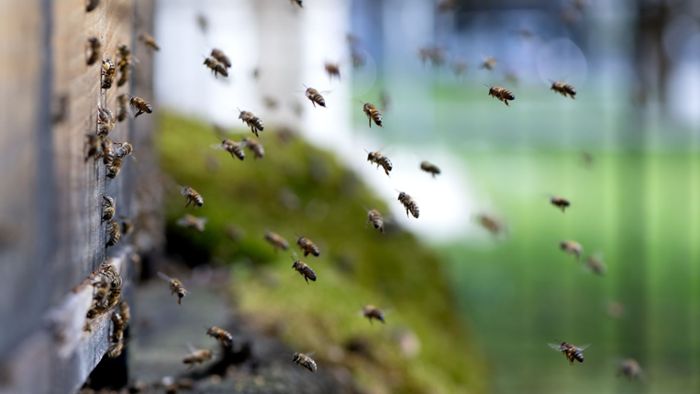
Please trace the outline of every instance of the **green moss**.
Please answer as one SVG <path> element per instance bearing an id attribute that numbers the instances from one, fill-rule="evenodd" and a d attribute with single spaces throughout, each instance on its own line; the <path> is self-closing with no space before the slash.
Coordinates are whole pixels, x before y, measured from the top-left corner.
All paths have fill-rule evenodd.
<path id="1" fill-rule="evenodd" d="M 421 245 L 413 235 L 399 229 L 385 234 L 379 233 L 366 223 L 366 208 L 375 208 L 387 213 L 386 206 L 351 172 L 338 163 L 333 156 L 298 139 L 283 145 L 273 131 L 264 131 L 260 139 L 265 146 L 266 157 L 255 161 L 250 154 L 241 162 L 223 151 L 210 148 L 220 141 L 208 125 L 169 114 L 160 118 L 159 144 L 163 169 L 173 180 L 166 192 L 166 206 L 169 240 L 178 240 L 173 249 L 186 255 L 188 250 L 201 250 L 199 258 L 235 264 L 235 293 L 241 309 L 268 324 L 285 323 L 282 335 L 291 346 L 302 351 L 316 351 L 319 362 L 340 363 L 348 367 L 361 385 L 389 392 L 484 392 L 484 370 L 470 345 L 469 334 L 458 318 L 441 262 L 434 252 Z M 294 242 L 299 234 L 313 239 L 321 249 L 321 257 L 304 259 L 318 273 L 319 281 L 308 285 L 291 267 L 291 253 L 277 253 L 262 238 L 266 230 L 274 231 L 289 239 L 293 251 L 300 253 Z M 411 331 L 419 338 L 421 350 L 414 358 L 403 355 L 394 337 L 399 327 Z M 388 325 L 370 324 L 359 315 L 360 308 L 368 302 L 388 309 Z M 203 194 L 205 203 L 203 208 L 185 208 L 177 186 L 187 184 Z M 174 223 L 186 212 L 209 218 L 203 234 L 179 227 Z M 371 344 L 371 360 L 353 353 L 335 351 L 352 338 L 361 338 Z M 243 234 L 236 242 L 227 237 L 227 227 L 234 224 Z M 238 141 L 249 133 L 229 137 Z"/>

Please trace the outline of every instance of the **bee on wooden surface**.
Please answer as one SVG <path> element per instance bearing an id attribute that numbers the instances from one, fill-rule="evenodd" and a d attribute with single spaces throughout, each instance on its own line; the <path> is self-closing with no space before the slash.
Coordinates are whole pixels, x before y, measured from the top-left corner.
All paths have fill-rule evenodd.
<path id="1" fill-rule="evenodd" d="M 100 4 L 100 0 L 87 0 L 85 1 L 86 5 L 86 9 L 85 7 L 86 12 L 91 12 L 95 10 L 99 5 Z"/>
<path id="2" fill-rule="evenodd" d="M 106 176 L 111 179 L 115 178 L 120 172 L 123 164 L 123 159 L 118 157 L 110 156 L 105 155 L 104 157 L 106 161 L 105 165 L 106 171 Z"/>
<path id="3" fill-rule="evenodd" d="M 179 279 L 170 277 L 162 272 L 158 272 L 158 276 L 162 279 L 169 283 L 169 287 L 172 295 L 177 295 L 178 299 L 177 302 L 179 306 L 182 299 L 189 293 L 185 288 L 182 283 Z"/>
<path id="4" fill-rule="evenodd" d="M 406 210 L 407 218 L 410 213 L 415 218 L 419 218 L 419 209 L 416 203 L 412 198 L 412 197 L 404 192 L 400 192 L 398 198 L 398 199 L 404 206 Z"/>
<path id="5" fill-rule="evenodd" d="M 301 235 L 297 240 L 297 244 L 303 252 L 305 257 L 310 254 L 316 257 L 320 256 L 320 251 L 318 247 L 308 238 Z"/>
<path id="6" fill-rule="evenodd" d="M 132 96 L 129 101 L 130 105 L 132 109 L 137 111 L 133 118 L 135 118 L 144 113 L 148 113 L 148 114 L 152 113 L 152 105 L 142 98 L 136 96 Z"/>
<path id="7" fill-rule="evenodd" d="M 122 279 L 119 273 L 112 264 L 105 264 L 100 269 L 99 273 L 108 286 L 108 292 L 106 300 L 106 305 L 108 309 L 110 309 L 115 306 L 121 300 L 121 296 L 123 283 Z"/>
<path id="8" fill-rule="evenodd" d="M 226 151 L 230 153 L 232 157 L 238 158 L 241 161 L 245 159 L 245 152 L 243 151 L 244 143 L 242 142 L 237 142 L 230 139 L 224 139 L 217 147 Z"/>
<path id="9" fill-rule="evenodd" d="M 486 57 L 482 62 L 479 67 L 481 69 L 485 69 L 490 71 L 494 69 L 495 68 L 497 64 L 497 60 L 495 58 L 491 57 Z"/>
<path id="10" fill-rule="evenodd" d="M 117 50 L 117 67 L 119 74 L 119 78 L 117 81 L 117 86 L 119 87 L 124 85 L 128 81 L 130 73 L 130 68 L 132 63 L 131 52 L 127 45 L 120 45 Z"/>
<path id="11" fill-rule="evenodd" d="M 572 365 L 576 361 L 583 363 L 584 359 L 583 351 L 588 347 L 588 345 L 580 347 L 570 344 L 566 342 L 561 342 L 559 345 L 551 343 L 547 344 L 554 350 L 562 352 Z"/>
<path id="12" fill-rule="evenodd" d="M 122 318 L 127 325 L 130 322 L 131 318 L 131 312 L 130 307 L 126 301 L 122 300 L 119 305 L 119 311 Z"/>
<path id="13" fill-rule="evenodd" d="M 226 68 L 231 68 L 232 64 L 228 56 L 221 50 L 217 48 L 215 48 L 211 50 L 210 56 L 215 59 L 220 63 Z"/>
<path id="14" fill-rule="evenodd" d="M 301 0 L 290 0 L 290 3 L 294 5 L 296 5 L 300 8 L 303 8 L 303 1 Z"/>
<path id="15" fill-rule="evenodd" d="M 489 95 L 496 98 L 503 103 L 508 106 L 510 100 L 515 100 L 515 98 L 511 91 L 499 86 L 493 86 L 489 88 Z"/>
<path id="16" fill-rule="evenodd" d="M 567 96 L 573 99 L 575 99 L 576 92 L 575 88 L 571 85 L 564 82 L 558 81 L 554 81 L 551 85 L 550 89 L 555 92 L 567 97 Z"/>
<path id="17" fill-rule="evenodd" d="M 620 362 L 618 366 L 617 376 L 624 376 L 631 380 L 635 379 L 639 379 L 643 377 L 643 372 L 640 365 L 637 360 L 632 358 L 628 358 Z"/>
<path id="18" fill-rule="evenodd" d="M 368 118 L 369 124 L 370 128 L 373 120 L 377 126 L 382 127 L 382 114 L 378 110 L 374 104 L 368 103 L 363 104 L 363 111 Z"/>
<path id="19" fill-rule="evenodd" d="M 242 120 L 251 130 L 254 133 L 256 137 L 259 137 L 259 132 L 264 130 L 263 124 L 261 120 L 251 112 L 247 111 L 239 111 L 239 116 L 238 118 Z"/>
<path id="20" fill-rule="evenodd" d="M 250 150 L 253 154 L 255 159 L 260 159 L 264 158 L 264 154 L 265 154 L 263 145 L 256 139 L 252 138 L 244 137 L 241 143 Z"/>
<path id="21" fill-rule="evenodd" d="M 114 220 L 108 221 L 106 229 L 107 233 L 107 237 L 106 246 L 109 247 L 116 245 L 120 241 L 121 237 L 121 227 L 118 222 Z"/>
<path id="22" fill-rule="evenodd" d="M 318 90 L 314 89 L 315 88 L 308 87 L 305 92 L 306 97 L 311 101 L 314 107 L 315 107 L 317 103 L 319 105 L 323 107 L 326 107 L 325 101 L 324 97 L 320 94 Z"/>
<path id="23" fill-rule="evenodd" d="M 182 359 L 182 362 L 190 367 L 192 367 L 198 364 L 201 364 L 210 360 L 213 358 L 213 352 L 209 349 L 196 349 L 191 351 L 189 354 Z"/>
<path id="24" fill-rule="evenodd" d="M 119 309 L 113 313 L 111 318 L 112 324 L 112 333 L 110 341 L 111 343 L 108 349 L 108 357 L 113 358 L 118 357 L 122 352 L 124 344 L 124 332 L 129 323 L 130 317 L 130 309 L 126 301 L 121 301 Z"/>
<path id="25" fill-rule="evenodd" d="M 606 268 L 604 263 L 602 259 L 598 256 L 589 256 L 586 260 L 586 266 L 595 274 L 601 276 L 605 275 Z"/>
<path id="26" fill-rule="evenodd" d="M 293 361 L 299 365 L 307 369 L 312 372 L 317 372 L 317 365 L 315 361 L 308 355 L 301 353 L 297 352 L 293 354 Z"/>
<path id="27" fill-rule="evenodd" d="M 233 337 L 231 333 L 217 326 L 212 326 L 207 330 L 206 334 L 211 337 L 217 340 L 222 346 L 227 348 L 231 348 L 233 344 Z"/>
<path id="28" fill-rule="evenodd" d="M 225 66 L 221 63 L 212 57 L 208 57 L 204 60 L 203 64 L 211 70 L 215 76 L 221 75 L 228 78 L 228 72 Z"/>
<path id="29" fill-rule="evenodd" d="M 110 89 L 113 83 L 116 73 L 116 69 L 115 65 L 111 59 L 104 59 L 102 62 L 101 75 L 102 79 L 101 84 L 101 88 L 105 90 Z"/>
<path id="30" fill-rule="evenodd" d="M 264 236 L 264 239 L 269 243 L 276 249 L 287 250 L 289 247 L 288 241 L 278 234 L 270 231 L 267 231 Z"/>
<path id="31" fill-rule="evenodd" d="M 113 218 L 114 214 L 115 214 L 116 206 L 114 198 L 110 196 L 104 195 L 102 197 L 102 221 L 107 221 Z"/>
<path id="32" fill-rule="evenodd" d="M 362 310 L 363 316 L 368 319 L 371 324 L 373 320 L 377 320 L 381 322 L 381 323 L 385 323 L 384 312 L 379 309 L 373 305 L 365 305 Z"/>
<path id="33" fill-rule="evenodd" d="M 303 277 L 308 284 L 308 280 L 316 281 L 317 277 L 314 271 L 308 265 L 303 262 L 299 260 L 294 260 L 292 267 L 295 270 Z"/>
<path id="34" fill-rule="evenodd" d="M 371 151 L 373 152 L 368 152 L 367 161 L 377 165 L 377 168 L 382 167 L 386 175 L 390 175 L 390 172 L 393 168 L 391 161 L 379 151 Z"/>
<path id="35" fill-rule="evenodd" d="M 427 161 L 422 161 L 420 165 L 420 169 L 431 174 L 433 178 L 437 175 L 439 175 L 441 172 L 440 168 L 434 164 Z"/>
<path id="36" fill-rule="evenodd" d="M 367 214 L 368 218 L 368 222 L 371 223 L 374 228 L 379 231 L 383 233 L 384 231 L 384 219 L 380 212 L 376 209 L 370 209 Z"/>
<path id="37" fill-rule="evenodd" d="M 340 80 L 341 78 L 340 70 L 340 66 L 338 63 L 334 63 L 326 62 L 324 65 L 325 70 L 330 79 L 336 78 Z"/>
<path id="38" fill-rule="evenodd" d="M 476 217 L 479 224 L 485 229 L 495 236 L 498 235 L 504 231 L 504 225 L 496 218 L 486 214 L 480 214 Z"/>
<path id="39" fill-rule="evenodd" d="M 147 33 L 141 33 L 138 38 L 139 40 L 140 41 L 150 49 L 155 51 L 159 51 L 161 49 L 160 48 L 156 41 L 154 37 Z"/>
<path id="40" fill-rule="evenodd" d="M 583 251 L 583 248 L 581 244 L 575 241 L 568 240 L 566 241 L 562 241 L 559 245 L 561 250 L 568 254 L 575 256 L 578 261 Z"/>
<path id="41" fill-rule="evenodd" d="M 558 208 L 563 212 L 568 208 L 569 208 L 571 204 L 569 200 L 562 197 L 556 196 L 551 196 L 550 199 L 550 203 L 554 206 Z"/>
<path id="42" fill-rule="evenodd" d="M 188 205 L 192 204 L 197 207 L 202 207 L 204 203 L 204 200 L 200 193 L 199 194 L 196 190 L 189 186 L 182 186 L 180 192 L 180 194 L 186 198 L 186 203 L 185 207 L 190 206 Z"/>
<path id="43" fill-rule="evenodd" d="M 463 76 L 467 72 L 468 68 L 468 64 L 461 60 L 459 60 L 452 63 L 451 68 L 454 75 L 459 78 Z"/>
<path id="44" fill-rule="evenodd" d="M 97 106 L 97 132 L 98 136 L 105 136 L 109 134 L 116 124 L 116 121 L 111 110 L 105 107 Z"/>
<path id="45" fill-rule="evenodd" d="M 110 150 L 110 155 L 117 158 L 123 158 L 132 154 L 133 150 L 133 146 L 128 142 L 123 142 L 119 143 L 112 143 Z"/>
<path id="46" fill-rule="evenodd" d="M 127 119 L 128 113 L 128 107 L 129 99 L 128 95 L 124 94 L 120 94 L 117 98 L 118 111 L 117 114 L 116 119 L 118 122 L 122 122 Z"/>
<path id="47" fill-rule="evenodd" d="M 86 43 L 85 50 L 86 65 L 90 66 L 97 62 L 101 55 L 101 51 L 102 45 L 100 40 L 96 37 L 89 37 Z"/>
<path id="48" fill-rule="evenodd" d="M 206 221 L 207 223 L 207 218 L 203 217 L 198 217 L 188 214 L 186 214 L 178 220 L 176 224 L 182 227 L 194 229 L 200 232 L 204 232 Z"/>

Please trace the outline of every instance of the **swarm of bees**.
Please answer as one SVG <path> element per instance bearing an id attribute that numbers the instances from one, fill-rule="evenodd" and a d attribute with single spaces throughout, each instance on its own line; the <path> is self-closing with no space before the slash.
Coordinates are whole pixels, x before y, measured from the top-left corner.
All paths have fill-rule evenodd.
<path id="1" fill-rule="evenodd" d="M 382 115 L 379 111 L 374 104 L 368 103 L 363 104 L 363 111 L 368 118 L 369 124 L 370 129 L 373 121 L 377 126 L 382 127 Z"/>
<path id="2" fill-rule="evenodd" d="M 317 364 L 310 356 L 303 353 L 293 353 L 293 361 L 299 365 L 307 369 L 312 372 L 317 372 Z"/>
<path id="3" fill-rule="evenodd" d="M 580 347 L 574 345 L 566 342 L 561 342 L 559 345 L 551 343 L 548 345 L 554 350 L 562 352 L 572 365 L 576 361 L 583 363 L 584 359 L 583 351 L 588 347 L 588 345 Z"/>
<path id="4" fill-rule="evenodd" d="M 158 272 L 158 276 L 165 281 L 168 282 L 171 293 L 171 295 L 177 295 L 178 299 L 177 300 L 178 305 L 180 305 L 182 300 L 188 293 L 188 292 L 185 288 L 182 283 L 179 279 L 170 277 L 162 272 Z"/>
<path id="5" fill-rule="evenodd" d="M 367 160 L 368 161 L 377 165 L 377 168 L 382 167 L 386 175 L 390 175 L 390 172 L 393 168 L 391 161 L 384 155 L 378 151 L 373 151 L 368 153 Z"/>

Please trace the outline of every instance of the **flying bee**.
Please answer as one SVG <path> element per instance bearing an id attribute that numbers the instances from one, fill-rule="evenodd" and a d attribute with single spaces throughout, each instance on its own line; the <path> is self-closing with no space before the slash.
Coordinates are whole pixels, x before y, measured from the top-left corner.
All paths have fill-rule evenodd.
<path id="1" fill-rule="evenodd" d="M 562 352 L 572 365 L 576 361 L 583 363 L 584 359 L 583 351 L 588 347 L 588 345 L 580 347 L 570 344 L 566 342 L 561 342 L 559 345 L 551 343 L 547 344 L 554 350 Z"/>
<path id="2" fill-rule="evenodd" d="M 179 306 L 181 304 L 181 300 L 189 293 L 185 288 L 182 283 L 179 279 L 170 277 L 162 272 L 158 272 L 158 276 L 162 279 L 169 283 L 169 287 L 172 295 L 177 295 L 178 299 L 177 301 Z"/>
<path id="3" fill-rule="evenodd" d="M 246 125 L 250 127 L 252 132 L 254 133 L 256 137 L 259 137 L 259 132 L 264 130 L 263 124 L 261 120 L 251 112 L 247 111 L 239 111 L 239 116 L 238 118 L 242 120 Z"/>
<path id="4" fill-rule="evenodd" d="M 219 74 L 225 77 L 228 77 L 228 72 L 225 66 L 221 63 L 212 57 L 208 57 L 204 60 L 203 64 L 209 68 L 213 73 L 216 78 Z"/>
<path id="5" fill-rule="evenodd" d="M 122 122 L 127 118 L 128 114 L 128 109 L 127 105 L 129 101 L 129 99 L 128 95 L 124 94 L 120 94 L 117 98 L 118 110 L 117 114 L 116 119 L 118 122 Z"/>
<path id="6" fill-rule="evenodd" d="M 489 56 L 485 58 L 482 62 L 479 67 L 481 69 L 485 69 L 490 71 L 494 69 L 495 68 L 497 64 L 497 60 L 494 58 Z"/>
<path id="7" fill-rule="evenodd" d="M 350 54 L 351 56 L 351 61 L 354 69 L 358 69 L 363 67 L 366 63 L 366 59 L 365 55 L 361 51 L 356 48 L 351 48 Z"/>
<path id="8" fill-rule="evenodd" d="M 312 372 L 316 372 L 317 368 L 316 362 L 308 355 L 301 353 L 297 352 L 293 354 L 293 361 L 299 365 L 307 369 Z"/>
<path id="9" fill-rule="evenodd" d="M 301 0 L 290 0 L 290 3 L 294 5 L 296 5 L 300 8 L 303 8 L 303 1 Z"/>
<path id="10" fill-rule="evenodd" d="M 419 48 L 418 55 L 419 58 L 424 65 L 429 61 L 433 67 L 438 67 L 444 64 L 445 58 L 445 54 L 443 49 L 436 46 L 427 47 Z"/>
<path id="11" fill-rule="evenodd" d="M 118 59 L 117 60 L 117 68 L 119 72 L 119 78 L 117 81 L 117 86 L 119 87 L 124 85 L 128 81 L 130 73 L 130 68 L 132 63 L 131 52 L 127 45 L 120 45 L 117 50 Z"/>
<path id="12" fill-rule="evenodd" d="M 379 151 L 371 151 L 373 152 L 368 152 L 367 161 L 377 165 L 377 168 L 382 167 L 386 175 L 390 175 L 390 172 L 393 168 L 391 161 Z"/>
<path id="13" fill-rule="evenodd" d="M 371 324 L 373 319 L 382 322 L 380 323 L 385 323 L 384 312 L 379 309 L 373 305 L 365 305 L 362 310 L 363 316 L 368 319 Z"/>
<path id="14" fill-rule="evenodd" d="M 326 62 L 324 65 L 325 70 L 330 79 L 336 78 L 341 79 L 340 68 L 339 64 L 338 63 L 334 63 Z"/>
<path id="15" fill-rule="evenodd" d="M 99 5 L 100 4 L 100 0 L 87 0 L 85 1 L 86 5 L 86 9 L 85 7 L 86 12 L 91 12 L 96 9 Z"/>
<path id="16" fill-rule="evenodd" d="M 255 159 L 260 159 L 264 158 L 264 154 L 265 154 L 263 145 L 256 139 L 252 138 L 244 137 L 241 143 L 250 150 L 253 154 Z"/>
<path id="17" fill-rule="evenodd" d="M 245 153 L 243 150 L 244 143 L 234 141 L 230 139 L 224 139 L 218 147 L 230 153 L 232 157 L 235 157 L 242 161 L 245 159 Z"/>
<path id="18" fill-rule="evenodd" d="M 517 85 L 519 83 L 519 79 L 518 75 L 514 72 L 513 71 L 509 71 L 504 74 L 504 78 L 506 82 L 513 85 Z"/>
<path id="19" fill-rule="evenodd" d="M 368 222 L 372 224 L 374 228 L 383 233 L 384 231 L 384 219 L 380 212 L 376 209 L 370 209 L 367 214 L 368 218 Z"/>
<path id="20" fill-rule="evenodd" d="M 605 264 L 601 258 L 597 256 L 589 256 L 586 260 L 586 265 L 595 275 L 603 276 L 606 270 Z"/>
<path id="21" fill-rule="evenodd" d="M 191 204 L 195 205 L 197 207 L 202 207 L 204 203 L 204 200 L 200 193 L 199 194 L 196 190 L 189 186 L 182 186 L 180 192 L 180 194 L 186 198 L 186 203 L 185 208 Z"/>
<path id="22" fill-rule="evenodd" d="M 551 85 L 550 89 L 555 92 L 567 97 L 567 96 L 573 99 L 575 99 L 576 92 L 575 88 L 571 85 L 564 82 L 558 81 L 554 81 Z"/>
<path id="23" fill-rule="evenodd" d="M 562 241 L 559 245 L 561 250 L 568 254 L 575 256 L 578 261 L 583 251 L 583 248 L 581 244 L 575 241 L 568 240 L 566 241 Z"/>
<path id="24" fill-rule="evenodd" d="M 407 218 L 410 213 L 415 218 L 419 218 L 419 209 L 416 203 L 412 198 L 412 197 L 404 192 L 400 192 L 398 198 L 398 199 L 404 206 L 406 210 Z"/>
<path id="25" fill-rule="evenodd" d="M 619 363 L 618 369 L 617 376 L 623 375 L 627 377 L 629 380 L 643 378 L 643 372 L 637 360 L 630 358 L 627 359 L 623 360 Z"/>
<path id="26" fill-rule="evenodd" d="M 182 359 L 183 363 L 191 367 L 198 364 L 201 364 L 212 359 L 213 357 L 213 352 L 209 349 L 195 349 L 197 350 L 192 350 L 189 354 Z"/>
<path id="27" fill-rule="evenodd" d="M 269 243 L 276 249 L 287 250 L 289 246 L 288 241 L 278 234 L 270 231 L 267 231 L 264 236 L 264 239 Z"/>
<path id="28" fill-rule="evenodd" d="M 489 95 L 496 98 L 500 101 L 504 102 L 504 104 L 508 106 L 510 100 L 515 100 L 514 94 L 508 90 L 502 87 L 498 86 L 493 86 L 489 88 Z"/>
<path id="29" fill-rule="evenodd" d="M 102 197 L 102 221 L 107 221 L 113 218 L 116 208 L 115 201 L 113 197 L 104 195 Z"/>
<path id="30" fill-rule="evenodd" d="M 220 63 L 226 68 L 231 68 L 232 64 L 229 58 L 225 54 L 222 50 L 215 48 L 211 50 L 210 56 L 215 59 Z"/>
<path id="31" fill-rule="evenodd" d="M 116 69 L 115 65 L 111 59 L 104 59 L 102 62 L 101 74 L 102 80 L 101 84 L 101 88 L 105 90 L 110 89 L 113 83 L 116 73 Z"/>
<path id="32" fill-rule="evenodd" d="M 101 55 L 101 51 L 102 45 L 100 40 L 96 37 L 89 37 L 86 43 L 85 50 L 86 65 L 90 66 L 97 62 Z"/>
<path id="33" fill-rule="evenodd" d="M 318 247 L 308 238 L 301 235 L 297 240 L 297 245 L 301 248 L 303 252 L 305 257 L 311 254 L 316 257 L 320 256 L 320 251 Z"/>
<path id="34" fill-rule="evenodd" d="M 311 101 L 314 107 L 315 107 L 317 103 L 319 105 L 323 107 L 326 107 L 325 101 L 324 97 L 320 94 L 318 90 L 314 89 L 315 88 L 308 87 L 305 92 L 306 97 Z"/>
<path id="35" fill-rule="evenodd" d="M 563 212 L 571 205 L 570 201 L 562 197 L 556 196 L 551 196 L 550 199 L 550 203 L 558 208 Z"/>
<path id="36" fill-rule="evenodd" d="M 266 108 L 273 111 L 277 109 L 279 106 L 279 101 L 275 98 L 271 96 L 264 96 L 263 98 L 263 102 Z"/>
<path id="37" fill-rule="evenodd" d="M 377 126 L 382 127 L 382 114 L 378 110 L 375 105 L 366 102 L 363 106 L 363 111 L 368 118 L 369 124 L 370 128 L 373 120 Z"/>
<path id="38" fill-rule="evenodd" d="M 97 132 L 98 136 L 106 136 L 114 127 L 116 123 L 115 119 L 112 112 L 109 108 L 98 106 L 97 111 Z"/>
<path id="39" fill-rule="evenodd" d="M 116 177 L 120 173 L 123 162 L 124 159 L 111 156 L 104 156 L 106 161 L 105 165 L 106 169 L 106 176 L 112 179 Z"/>
<path id="40" fill-rule="evenodd" d="M 468 68 L 468 67 L 467 63 L 461 60 L 456 60 L 458 61 L 453 62 L 451 66 L 452 71 L 455 76 L 458 77 L 462 77 L 467 72 Z"/>
<path id="41" fill-rule="evenodd" d="M 148 114 L 152 113 L 152 105 L 142 98 L 136 96 L 132 96 L 129 101 L 131 108 L 137 111 L 133 118 L 135 118 L 144 113 L 148 113 Z"/>
<path id="42" fill-rule="evenodd" d="M 441 171 L 439 167 L 427 161 L 422 161 L 420 165 L 420 169 L 431 174 L 433 178 L 441 173 Z"/>
<path id="43" fill-rule="evenodd" d="M 292 267 L 294 269 L 304 278 L 307 284 L 309 280 L 316 281 L 317 277 L 315 273 L 308 265 L 303 262 L 299 260 L 294 260 Z"/>
<path id="44" fill-rule="evenodd" d="M 142 43 L 152 50 L 157 51 L 161 50 L 160 49 L 160 48 L 156 41 L 154 37 L 147 33 L 141 33 L 138 38 Z"/>
<path id="45" fill-rule="evenodd" d="M 207 218 L 203 217 L 197 217 L 189 214 L 185 214 L 182 218 L 178 219 L 177 224 L 182 227 L 195 229 L 200 232 L 204 232 L 206 221 L 207 223 Z"/>
<path id="46" fill-rule="evenodd" d="M 493 235 L 498 235 L 504 231 L 504 227 L 502 223 L 497 219 L 489 215 L 485 214 L 479 214 L 476 218 L 479 224 Z"/>
<path id="47" fill-rule="evenodd" d="M 107 224 L 107 237 L 106 246 L 109 247 L 116 245 L 120 241 L 121 237 L 121 227 L 118 222 L 114 220 L 110 220 Z"/>
<path id="48" fill-rule="evenodd" d="M 206 334 L 211 337 L 217 340 L 222 346 L 227 348 L 231 348 L 233 344 L 233 337 L 231 333 L 217 326 L 212 326 L 208 328 Z"/>

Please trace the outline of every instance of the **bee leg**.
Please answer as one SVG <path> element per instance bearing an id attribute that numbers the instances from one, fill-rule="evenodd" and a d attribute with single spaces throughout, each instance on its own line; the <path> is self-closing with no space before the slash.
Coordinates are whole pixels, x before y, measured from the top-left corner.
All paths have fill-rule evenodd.
<path id="1" fill-rule="evenodd" d="M 307 284 L 310 283 L 308 281 L 308 277 L 305 275 L 304 274 L 304 278 Z"/>
<path id="2" fill-rule="evenodd" d="M 369 123 L 369 127 L 371 128 L 372 122 L 371 116 L 368 116 Z"/>

